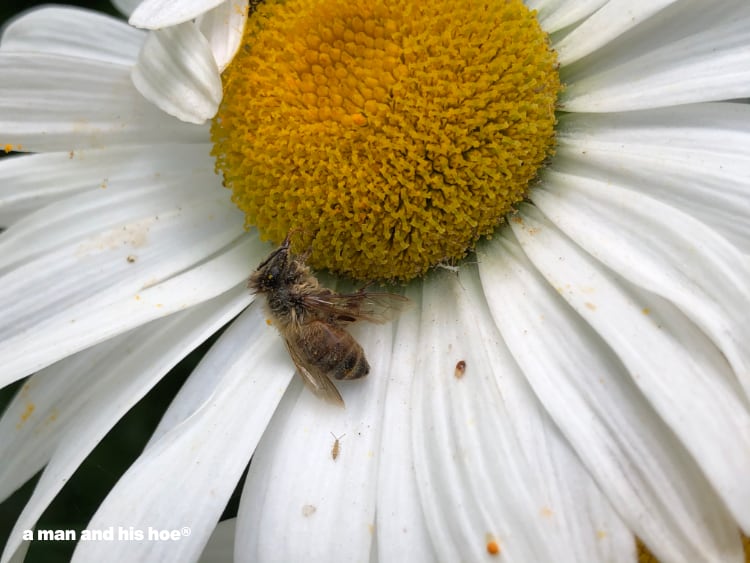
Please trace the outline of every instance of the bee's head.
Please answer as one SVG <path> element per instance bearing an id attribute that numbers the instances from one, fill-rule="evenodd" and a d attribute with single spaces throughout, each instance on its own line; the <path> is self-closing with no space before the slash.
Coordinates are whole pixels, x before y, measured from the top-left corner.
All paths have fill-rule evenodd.
<path id="1" fill-rule="evenodd" d="M 261 293 L 271 291 L 280 287 L 285 282 L 288 275 L 289 253 L 289 237 L 287 237 L 279 248 L 275 249 L 258 267 L 249 278 L 248 283 L 248 287 L 256 293 Z"/>
<path id="2" fill-rule="evenodd" d="M 255 293 L 263 293 L 277 289 L 283 285 L 289 283 L 290 277 L 293 278 L 295 269 L 290 263 L 289 257 L 290 247 L 289 239 L 297 229 L 294 229 L 288 233 L 281 245 L 263 260 L 247 281 L 247 286 Z"/>

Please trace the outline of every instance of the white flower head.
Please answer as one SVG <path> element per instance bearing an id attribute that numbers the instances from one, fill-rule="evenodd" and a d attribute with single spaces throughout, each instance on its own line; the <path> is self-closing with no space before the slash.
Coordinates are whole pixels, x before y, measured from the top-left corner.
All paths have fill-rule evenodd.
<path id="1" fill-rule="evenodd" d="M 74 561 L 198 561 L 368 561 L 634 561 L 638 537 L 661 561 L 743 561 L 742 535 L 750 533 L 750 107 L 738 99 L 750 97 L 750 5 L 744 0 L 635 2 L 530 0 L 525 3 L 556 54 L 564 90 L 548 107 L 555 145 L 545 145 L 505 221 L 493 216 L 493 237 L 480 240 L 477 216 L 462 213 L 480 190 L 529 164 L 506 146 L 520 144 L 499 116 L 477 125 L 472 118 L 497 111 L 496 103 L 443 95 L 446 81 L 407 81 L 427 69 L 437 77 L 457 59 L 430 68 L 430 58 L 475 24 L 451 27 L 459 11 L 412 3 L 300 0 L 280 2 L 121 0 L 116 3 L 132 24 L 85 10 L 47 6 L 24 14 L 5 27 L 0 44 L 0 145 L 13 154 L 0 163 L 0 386 L 26 379 L 0 419 L 0 498 L 6 498 L 43 468 L 38 483 L 11 532 L 0 561 L 9 561 L 67 480 L 119 419 L 188 353 L 226 326 L 172 402 L 142 453 L 103 501 L 87 528 L 177 532 L 174 540 L 126 537 L 77 543 Z M 267 311 L 247 288 L 247 277 L 273 248 L 260 241 L 296 227 L 310 247 L 310 261 L 362 278 L 389 271 L 369 260 L 347 262 L 347 248 L 358 243 L 363 256 L 381 256 L 372 209 L 417 212 L 398 216 L 413 239 L 391 230 L 392 253 L 428 254 L 435 243 L 459 246 L 455 256 L 392 274 L 414 306 L 389 324 L 354 324 L 350 331 L 368 354 L 369 376 L 338 384 L 346 409 L 322 402 L 305 388 Z M 439 178 L 447 220 L 416 225 L 404 216 L 443 206 L 434 192 L 414 206 L 402 178 Z M 461 85 L 476 93 L 529 63 L 518 58 L 496 74 L 485 71 L 500 60 L 479 49 L 474 79 Z M 289 217 L 323 210 L 343 217 L 335 237 L 315 237 L 326 225 L 297 226 Z M 336 193 L 375 183 L 383 199 L 348 211 Z M 385 89 L 352 54 L 379 50 L 392 57 L 370 57 L 391 77 Z M 249 462 L 236 520 L 216 525 Z M 253 186 L 300 185 L 315 192 L 244 192 L 236 187 L 247 180 Z M 244 146 L 228 144 L 230 122 L 244 111 Z M 471 178 L 459 204 L 449 198 L 465 178 L 454 172 L 459 156 Z M 522 97 L 513 122 L 538 127 Z M 425 158 L 380 152 L 384 138 Z M 255 63 L 251 86 L 237 84 L 238 67 Z M 392 53 L 378 30 L 381 23 L 401 44 Z M 508 166 L 486 168 L 488 146 Z M 387 121 L 408 105 L 414 122 Z M 305 29 L 300 20 L 318 12 L 321 24 Z M 454 243 L 453 221 L 471 238 Z M 328 24 L 345 48 L 326 43 Z M 527 79 L 517 88 L 540 91 L 544 85 Z M 436 41 L 420 44 L 424 21 Z M 476 132 L 491 132 L 490 145 L 480 146 Z M 337 18 L 342 10 L 360 10 L 360 18 Z M 385 23 L 393 12 L 403 11 L 399 25 Z M 337 101 L 334 84 L 351 92 Z"/>

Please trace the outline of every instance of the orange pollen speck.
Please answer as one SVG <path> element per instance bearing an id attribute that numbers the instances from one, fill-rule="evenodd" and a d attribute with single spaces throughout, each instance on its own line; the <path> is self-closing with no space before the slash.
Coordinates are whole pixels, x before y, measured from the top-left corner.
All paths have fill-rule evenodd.
<path id="1" fill-rule="evenodd" d="M 500 547 L 496 541 L 491 541 L 487 543 L 487 552 L 492 555 L 498 555 L 500 551 Z"/>
<path id="2" fill-rule="evenodd" d="M 28 420 L 28 419 L 34 411 L 36 406 L 32 403 L 27 403 L 24 413 L 22 413 L 21 418 L 24 421 Z"/>
<path id="3" fill-rule="evenodd" d="M 20 420 L 15 427 L 20 428 L 29 419 L 35 410 L 35 404 L 31 402 L 27 402 L 24 411 L 20 416 Z"/>

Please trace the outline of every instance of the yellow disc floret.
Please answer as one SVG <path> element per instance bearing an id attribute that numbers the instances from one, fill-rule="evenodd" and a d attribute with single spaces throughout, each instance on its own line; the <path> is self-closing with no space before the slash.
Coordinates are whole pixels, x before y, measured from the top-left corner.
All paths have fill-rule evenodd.
<path id="1" fill-rule="evenodd" d="M 555 57 L 536 19 L 520 0 L 459 1 L 349 0 L 290 0 L 262 3 L 248 21 L 243 47 L 224 73 L 224 100 L 211 128 L 217 165 L 237 204 L 265 238 L 279 243 L 291 229 L 301 229 L 294 250 L 311 250 L 310 264 L 362 280 L 407 280 L 426 272 L 431 266 L 463 257 L 481 236 L 491 233 L 522 197 L 554 145 L 555 103 L 560 86 Z"/>

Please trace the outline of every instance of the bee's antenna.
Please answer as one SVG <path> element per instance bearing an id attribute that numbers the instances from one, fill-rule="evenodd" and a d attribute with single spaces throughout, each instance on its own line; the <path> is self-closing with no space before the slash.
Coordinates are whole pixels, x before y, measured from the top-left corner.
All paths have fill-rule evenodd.
<path id="1" fill-rule="evenodd" d="M 292 234 L 299 231 L 299 229 L 293 229 L 289 231 L 288 232 L 285 238 L 282 242 L 280 246 L 283 248 L 289 248 L 290 244 L 290 239 Z"/>
<path id="2" fill-rule="evenodd" d="M 292 235 L 298 233 L 308 233 L 310 232 L 300 227 L 296 227 L 289 230 L 285 238 L 281 244 L 281 247 L 286 248 L 290 248 L 290 240 Z"/>

